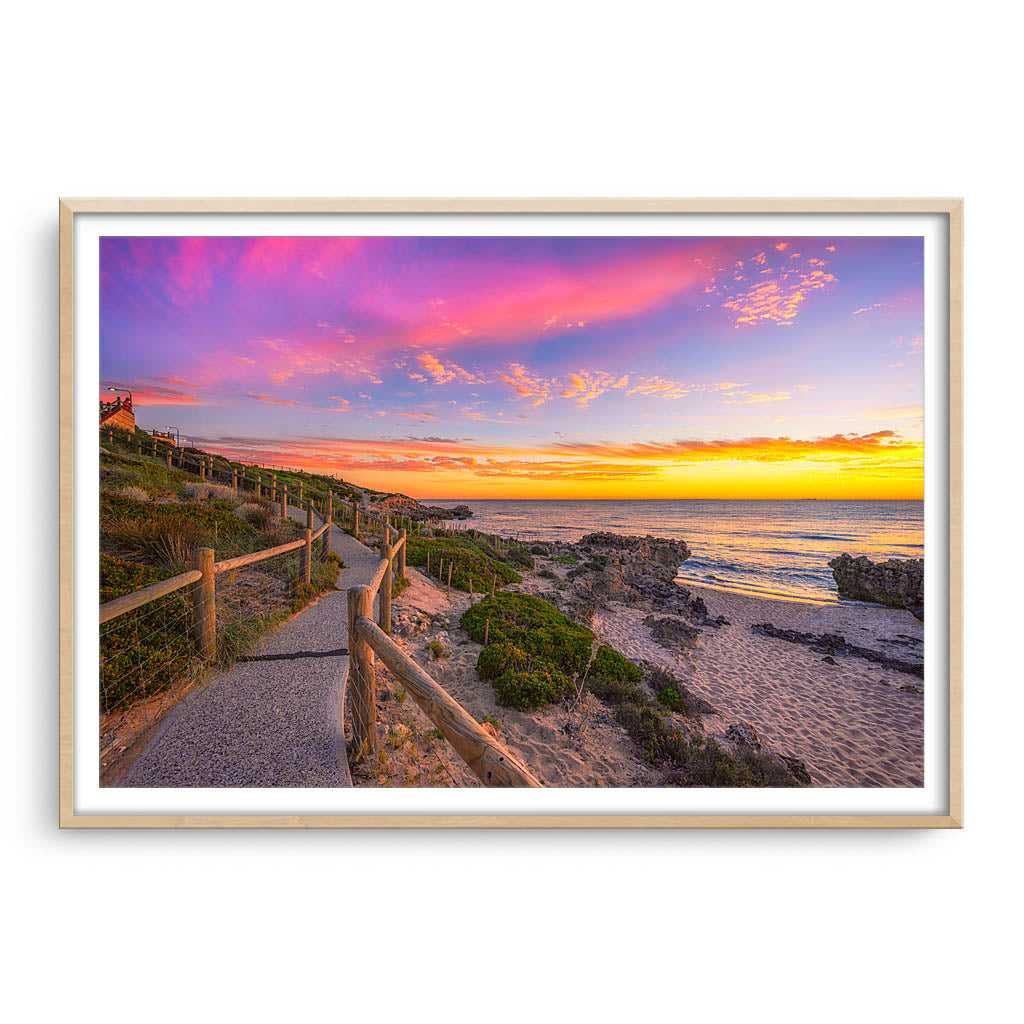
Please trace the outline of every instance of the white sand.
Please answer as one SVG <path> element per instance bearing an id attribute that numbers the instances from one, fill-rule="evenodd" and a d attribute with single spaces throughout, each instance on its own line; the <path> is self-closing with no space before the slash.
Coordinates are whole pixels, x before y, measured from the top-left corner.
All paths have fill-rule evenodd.
<path id="1" fill-rule="evenodd" d="M 593 626 L 603 639 L 631 658 L 652 661 L 670 670 L 715 707 L 718 715 L 705 724 L 714 733 L 739 720 L 752 724 L 770 748 L 806 761 L 815 786 L 921 786 L 923 782 L 923 694 L 901 691 L 900 686 L 924 687 L 916 676 L 884 669 L 863 659 L 839 657 L 835 666 L 824 663 L 822 655 L 803 646 L 754 634 L 749 626 L 761 622 L 812 633 L 838 632 L 851 643 L 911 660 L 920 649 L 899 644 L 899 635 L 923 639 L 922 624 L 909 612 L 870 606 L 814 604 L 748 597 L 707 588 L 690 588 L 704 598 L 711 616 L 724 615 L 731 625 L 705 629 L 692 650 L 677 656 L 655 643 L 643 621 L 644 613 L 619 605 L 597 614 Z"/>

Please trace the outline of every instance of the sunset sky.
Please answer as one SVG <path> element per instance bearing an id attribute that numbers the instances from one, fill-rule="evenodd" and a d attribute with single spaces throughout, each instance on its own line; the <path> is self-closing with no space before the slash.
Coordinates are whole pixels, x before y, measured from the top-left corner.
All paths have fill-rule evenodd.
<path id="1" fill-rule="evenodd" d="M 295 466 L 422 498 L 773 498 L 794 497 L 921 498 L 923 490 L 923 248 L 921 238 L 786 237 L 708 238 L 639 237 L 106 237 L 101 240 L 101 398 L 111 384 L 133 390 L 139 426 L 176 427 L 198 445 L 240 460 Z"/>

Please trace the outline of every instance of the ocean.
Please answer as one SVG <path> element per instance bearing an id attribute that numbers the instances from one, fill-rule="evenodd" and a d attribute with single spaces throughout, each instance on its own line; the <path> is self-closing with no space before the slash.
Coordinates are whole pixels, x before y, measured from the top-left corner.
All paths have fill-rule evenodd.
<path id="1" fill-rule="evenodd" d="M 586 533 L 604 530 L 626 534 L 648 534 L 686 541 L 692 556 L 680 567 L 678 580 L 753 595 L 828 602 L 839 601 L 828 560 L 844 552 L 877 560 L 923 557 L 923 501 L 752 500 L 446 500 L 427 502 L 444 506 L 467 503 L 475 514 L 460 526 L 523 539 L 576 541 Z"/>

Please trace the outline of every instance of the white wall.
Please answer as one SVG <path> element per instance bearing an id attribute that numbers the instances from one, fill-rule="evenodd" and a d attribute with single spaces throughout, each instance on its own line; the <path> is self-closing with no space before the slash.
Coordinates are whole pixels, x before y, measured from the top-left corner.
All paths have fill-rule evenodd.
<path id="1" fill-rule="evenodd" d="M 1014 871 L 1022 688 L 1020 655 L 1006 643 L 1020 616 L 1006 579 L 1017 572 L 1020 495 L 1020 151 L 1019 8 L 995 3 L 720 4 L 592 3 L 178 4 L 18 4 L 5 13 L 1 313 L 9 416 L 6 491 L 4 780 L 8 824 L 6 997 L 27 999 L 26 1019 L 50 1019 L 84 1007 L 115 1021 L 142 1013 L 150 1020 L 316 1016 L 462 1017 L 471 998 L 488 1019 L 684 1019 L 849 1020 L 972 1016 L 991 1020 L 1012 978 L 1020 888 Z M 965 195 L 967 199 L 967 694 L 967 830 L 941 834 L 59 834 L 56 829 L 55 523 L 57 195 Z"/>

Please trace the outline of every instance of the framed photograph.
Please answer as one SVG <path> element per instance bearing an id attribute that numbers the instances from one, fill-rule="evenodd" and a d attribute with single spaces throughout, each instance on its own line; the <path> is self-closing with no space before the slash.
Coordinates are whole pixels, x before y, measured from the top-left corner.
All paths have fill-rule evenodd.
<path id="1" fill-rule="evenodd" d="M 955 199 L 529 200 L 69 199 L 60 202 L 60 821 L 61 827 L 962 828 L 961 490 L 962 201 Z"/>

